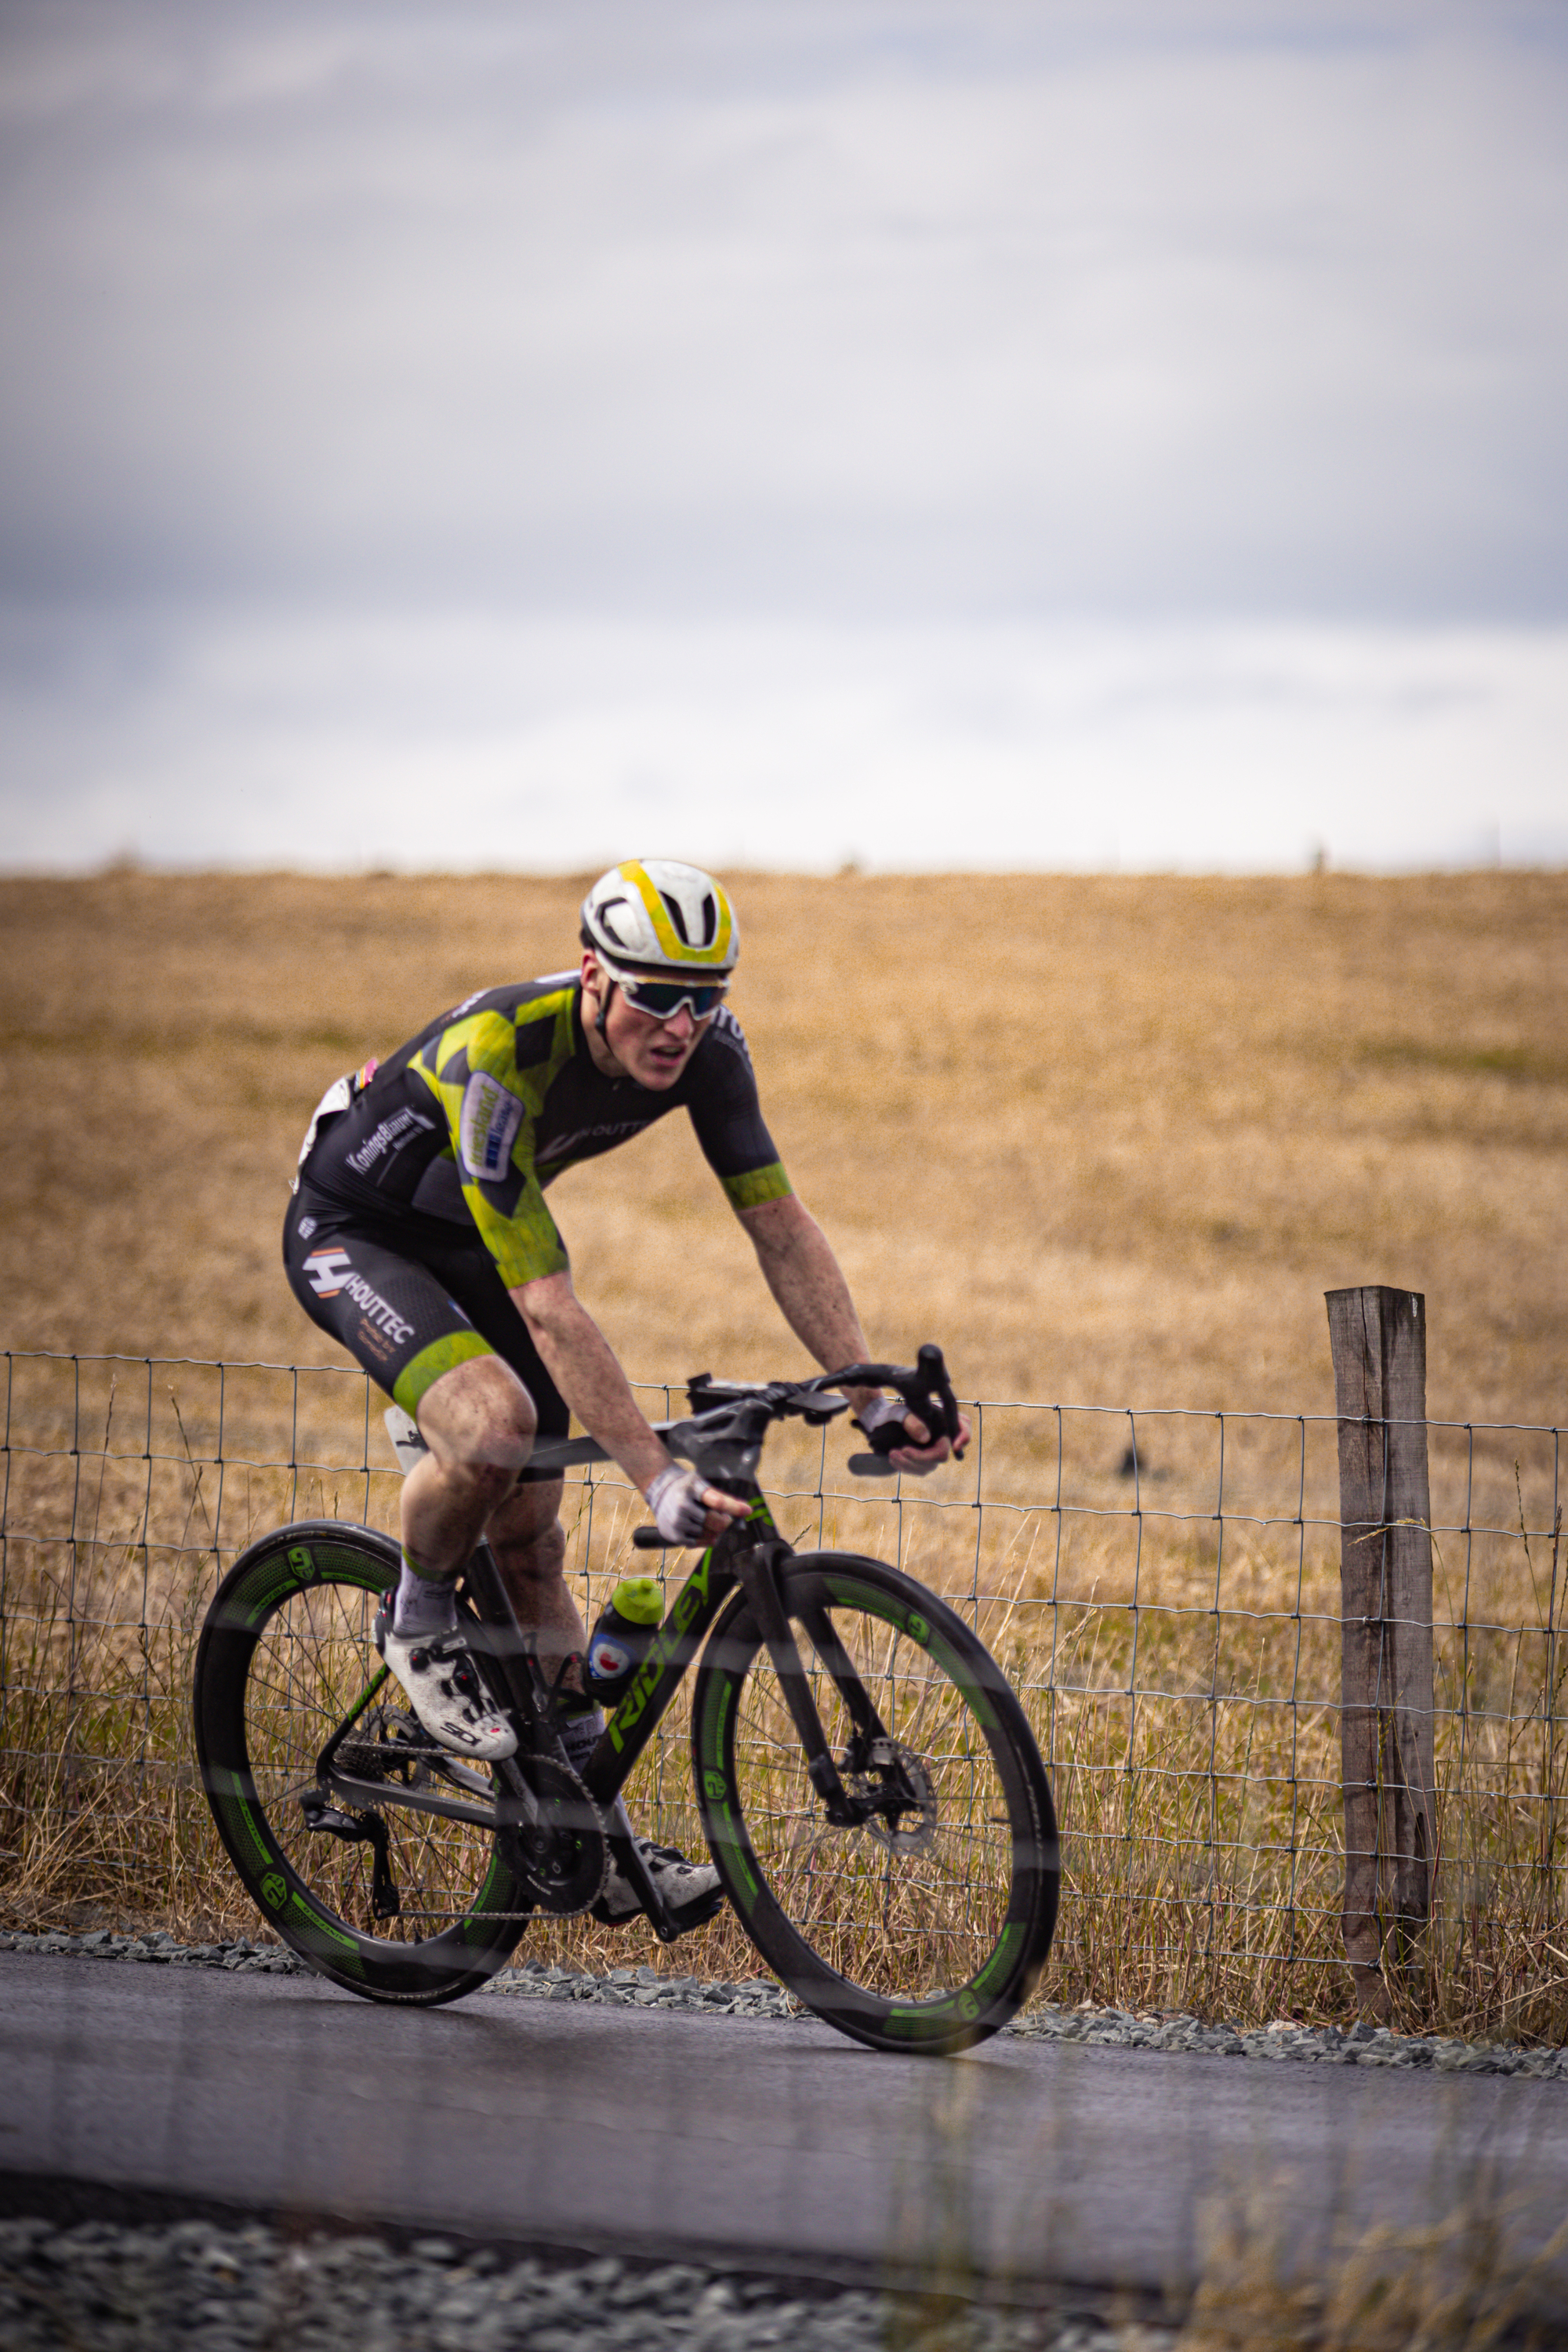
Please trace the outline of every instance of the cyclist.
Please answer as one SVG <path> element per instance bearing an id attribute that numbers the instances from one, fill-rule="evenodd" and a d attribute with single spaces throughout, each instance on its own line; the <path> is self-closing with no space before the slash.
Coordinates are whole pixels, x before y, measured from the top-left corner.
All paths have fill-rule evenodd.
<path id="1" fill-rule="evenodd" d="M 533 1632 L 547 1667 L 585 1648 L 585 1628 L 564 1580 L 560 1475 L 529 1467 L 535 1437 L 564 1436 L 573 1411 L 643 1493 L 662 1536 L 674 1547 L 708 1543 L 747 1508 L 673 1460 L 639 1410 L 609 1346 L 574 1291 L 566 1251 L 543 1194 L 563 1169 L 623 1144 L 678 1107 L 687 1109 L 700 1146 L 752 1241 L 769 1287 L 793 1330 L 824 1370 L 868 1354 L 847 1284 L 824 1234 L 793 1191 L 763 1118 L 744 1033 L 724 1003 L 740 947 L 733 908 L 714 878 L 676 861 L 632 860 L 602 876 L 582 902 L 580 969 L 478 992 L 435 1020 L 397 1052 L 329 1087 L 308 1129 L 283 1235 L 286 1271 L 299 1302 L 416 1421 L 427 1450 L 401 1489 L 402 1568 L 384 1653 L 428 1735 L 449 1749 L 485 1760 L 511 1753 L 514 1735 L 489 1704 L 458 1628 L 454 1584 L 481 1533 L 488 1535 L 521 1625 Z M 851 1392 L 859 1424 L 900 1468 L 924 1473 L 948 1455 L 949 1444 L 879 1391 Z M 700 1925 L 720 1904 L 717 1873 L 639 1838 L 638 1848 L 678 1927 Z M 563 1733 L 569 1761 L 585 1759 L 604 1726 L 587 1698 Z M 616 1870 L 595 1912 L 619 1921 L 640 1909 L 631 1885 Z"/>

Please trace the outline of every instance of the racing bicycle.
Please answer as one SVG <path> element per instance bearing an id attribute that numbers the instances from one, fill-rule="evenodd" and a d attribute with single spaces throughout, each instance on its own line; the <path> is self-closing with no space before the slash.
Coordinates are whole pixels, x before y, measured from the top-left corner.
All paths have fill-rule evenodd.
<path id="1" fill-rule="evenodd" d="M 758 1954 L 805 2007 L 858 2042 L 882 2050 L 946 2055 L 995 2033 L 1027 2000 L 1047 1957 L 1058 1903 L 1058 1841 L 1047 1777 L 1018 1699 L 973 1629 L 908 1574 L 858 1553 L 795 1549 L 780 1533 L 756 1479 L 769 1429 L 792 1417 L 820 1426 L 848 1409 L 840 1384 L 890 1387 L 934 1432 L 958 1436 L 958 1412 L 940 1349 L 925 1347 L 915 1369 L 864 1363 L 803 1381 L 691 1381 L 688 1417 L 658 1426 L 667 1449 L 751 1509 L 700 1554 L 579 1775 L 568 1764 L 559 1732 L 568 1695 L 516 1623 L 494 1555 L 481 1540 L 461 1580 L 458 1612 L 489 1693 L 519 1733 L 516 1755 L 481 1769 L 436 1746 L 421 1727 L 375 1647 L 376 1612 L 399 1572 L 398 1545 L 381 1531 L 324 1519 L 288 1524 L 248 1546 L 222 1582 L 205 1622 L 195 1666 L 195 1735 L 203 1780 L 221 1838 L 243 1883 L 279 1936 L 321 1975 L 382 2002 L 435 2006 L 481 1988 L 507 1961 L 533 1916 L 571 1916 L 595 1902 L 615 1859 L 663 1941 L 677 1932 L 614 1803 L 694 1664 L 690 1729 L 695 1807 L 724 1892 Z M 532 1464 L 561 1469 L 609 1458 L 591 1437 L 540 1444 Z M 881 1450 L 850 1459 L 858 1475 L 891 1471 Z M 419 1444 L 411 1422 L 393 1409 L 394 1443 Z M 637 1527 L 634 1545 L 662 1549 L 657 1528 Z"/>

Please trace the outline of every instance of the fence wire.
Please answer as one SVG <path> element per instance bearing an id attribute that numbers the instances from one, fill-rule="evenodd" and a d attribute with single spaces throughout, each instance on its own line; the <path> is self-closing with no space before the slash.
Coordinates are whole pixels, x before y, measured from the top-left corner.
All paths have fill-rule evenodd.
<path id="1" fill-rule="evenodd" d="M 1021 1696 L 1050 1769 L 1064 1832 L 1067 1892 L 1053 1971 L 1061 1988 L 1137 2000 L 1318 2006 L 1342 1989 L 1338 1430 L 1334 1416 L 979 1402 L 968 1458 L 931 1478 L 866 1485 L 847 1474 L 843 1430 L 775 1429 L 762 1470 L 781 1528 L 799 1545 L 867 1552 L 903 1567 L 960 1610 L 997 1655 Z M 252 1539 L 288 1519 L 327 1517 L 395 1530 L 398 1477 L 375 1390 L 358 1370 L 6 1352 L 0 1484 L 0 1885 L 115 1904 L 200 1906 L 222 1862 L 205 1834 L 189 1734 L 189 1674 L 202 1617 L 220 1577 Z M 1562 1432 L 1557 1427 L 1430 1423 L 1439 1868 L 1433 2000 L 1447 2016 L 1537 2029 L 1568 1976 L 1563 1898 Z M 648 1569 L 629 1545 L 642 1501 L 614 1467 L 568 1474 L 569 1571 L 589 1622 L 618 1575 Z M 685 1720 L 678 1707 L 645 1759 L 631 1802 L 657 1835 L 693 1836 Z M 682 1391 L 644 1383 L 639 1399 L 654 1419 L 684 1410 Z"/>

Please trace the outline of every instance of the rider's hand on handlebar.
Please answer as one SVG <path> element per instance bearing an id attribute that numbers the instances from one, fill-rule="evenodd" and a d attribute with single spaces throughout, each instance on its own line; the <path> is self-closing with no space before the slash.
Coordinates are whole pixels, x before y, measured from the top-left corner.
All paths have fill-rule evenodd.
<path id="1" fill-rule="evenodd" d="M 972 1434 L 970 1422 L 960 1412 L 959 1417 L 959 1435 L 955 1444 L 943 1436 L 931 1444 L 927 1425 L 911 1412 L 904 1416 L 904 1426 L 910 1442 L 893 1450 L 888 1458 L 896 1468 L 923 1475 L 954 1454 L 962 1457 Z"/>
<path id="2" fill-rule="evenodd" d="M 747 1517 L 751 1505 L 707 1485 L 693 1470 L 672 1464 L 656 1475 L 645 1493 L 660 1536 L 671 1546 L 695 1547 L 715 1540 L 733 1520 Z"/>
<path id="3" fill-rule="evenodd" d="M 891 1448 L 887 1456 L 893 1468 L 923 1475 L 954 1454 L 961 1457 L 971 1438 L 971 1425 L 961 1412 L 959 1416 L 959 1434 L 955 1444 L 943 1435 L 933 1443 L 927 1423 L 893 1399 L 878 1392 L 863 1392 L 856 1406 L 856 1421 L 868 1436 L 900 1419 L 910 1443 Z"/>

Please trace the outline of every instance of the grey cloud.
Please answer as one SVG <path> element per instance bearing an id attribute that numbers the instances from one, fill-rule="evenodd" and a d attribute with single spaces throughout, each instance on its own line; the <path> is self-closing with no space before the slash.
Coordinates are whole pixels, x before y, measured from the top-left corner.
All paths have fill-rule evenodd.
<path id="1" fill-rule="evenodd" d="M 0 294 L 9 325 L 0 360 L 0 584 L 12 597 L 286 593 L 351 604 L 477 596 L 542 607 L 894 612 L 1036 608 L 1549 615 L 1568 608 L 1562 415 L 1568 411 L 1568 55 L 1550 11 L 960 5 L 540 5 L 117 7 L 62 4 L 0 16 Z"/>

